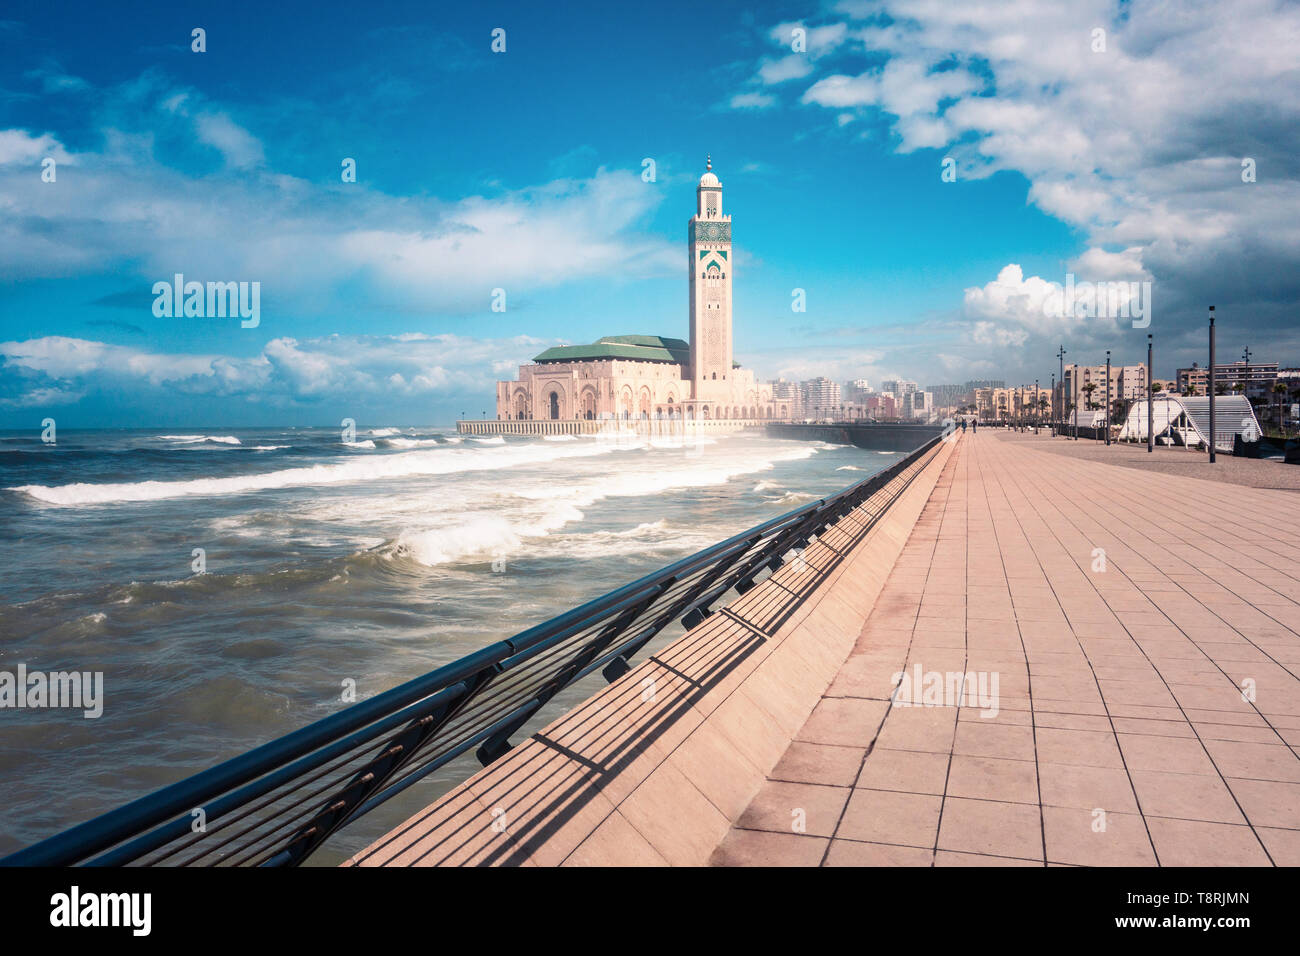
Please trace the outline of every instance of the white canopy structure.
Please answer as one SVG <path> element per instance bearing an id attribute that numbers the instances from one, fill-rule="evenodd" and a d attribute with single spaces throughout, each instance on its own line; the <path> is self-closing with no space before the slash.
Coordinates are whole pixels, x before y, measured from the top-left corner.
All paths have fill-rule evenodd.
<path id="1" fill-rule="evenodd" d="M 1075 426 L 1086 428 L 1103 427 L 1105 423 L 1105 408 L 1094 409 L 1076 408 L 1069 413 L 1066 420 L 1066 426 L 1071 428 Z"/>
<path id="2" fill-rule="evenodd" d="M 1188 445 L 1209 445 L 1209 398 L 1157 393 L 1152 402 L 1153 429 L 1158 443 Z M 1248 441 L 1258 440 L 1262 430 L 1250 402 L 1242 395 L 1216 396 L 1216 426 L 1215 445 L 1218 450 L 1233 451 L 1233 435 L 1240 434 Z M 1119 434 L 1120 440 L 1147 441 L 1147 400 L 1139 400 L 1133 404 Z"/>

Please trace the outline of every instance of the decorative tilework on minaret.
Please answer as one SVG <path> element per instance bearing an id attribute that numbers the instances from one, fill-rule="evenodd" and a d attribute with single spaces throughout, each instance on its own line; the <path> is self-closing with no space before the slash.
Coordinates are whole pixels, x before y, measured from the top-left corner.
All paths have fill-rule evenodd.
<path id="1" fill-rule="evenodd" d="M 697 188 L 697 212 L 688 223 L 688 236 L 690 288 L 690 321 L 691 377 L 695 401 L 728 401 L 732 394 L 731 383 L 733 347 L 732 334 L 732 262 L 731 217 L 722 213 L 722 186 L 712 170 L 710 156 Z"/>

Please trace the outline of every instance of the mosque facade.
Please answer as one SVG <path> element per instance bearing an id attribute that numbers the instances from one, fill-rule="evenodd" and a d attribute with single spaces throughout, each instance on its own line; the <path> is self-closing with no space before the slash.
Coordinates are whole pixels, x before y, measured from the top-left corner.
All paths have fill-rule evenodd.
<path id="1" fill-rule="evenodd" d="M 545 422 L 654 419 L 726 421 L 781 419 L 790 417 L 789 401 L 774 400 L 771 385 L 756 382 L 753 371 L 736 364 L 733 355 L 733 266 L 731 216 L 723 212 L 721 183 L 711 169 L 711 159 L 697 187 L 697 210 L 688 223 L 689 341 L 657 335 L 609 335 L 591 344 L 551 347 L 520 368 L 517 380 L 497 382 L 497 421 Z"/>

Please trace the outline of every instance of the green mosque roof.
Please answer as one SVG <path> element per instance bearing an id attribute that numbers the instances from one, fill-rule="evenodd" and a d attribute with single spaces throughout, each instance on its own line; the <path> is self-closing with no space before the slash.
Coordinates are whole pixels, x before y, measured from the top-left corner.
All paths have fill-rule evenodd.
<path id="1" fill-rule="evenodd" d="M 657 362 L 685 365 L 689 363 L 689 344 L 681 339 L 649 335 L 617 335 L 604 337 L 589 345 L 560 346 L 553 347 L 534 357 L 533 362 L 548 363 L 618 359 Z"/>

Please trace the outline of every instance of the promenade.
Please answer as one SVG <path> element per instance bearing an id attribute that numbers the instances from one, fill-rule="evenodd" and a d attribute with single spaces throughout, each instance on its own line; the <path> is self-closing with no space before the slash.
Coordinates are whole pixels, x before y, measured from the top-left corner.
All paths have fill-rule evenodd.
<path id="1" fill-rule="evenodd" d="M 1168 474 L 1137 461 L 1109 464 L 1084 442 L 988 430 L 941 443 L 777 573 L 353 857 L 350 865 L 1300 865 L 1300 496 L 1296 492 Z"/>
<path id="2" fill-rule="evenodd" d="M 713 865 L 1300 865 L 1300 495 L 1099 462 L 1107 451 L 1129 458 L 1132 450 L 992 430 L 963 437 L 952 454 L 851 653 L 788 749 L 712 856 Z M 932 695 L 913 675 L 968 675 Z M 904 694 L 923 706 L 891 706 L 895 674 L 908 673 Z M 995 674 L 995 707 L 986 693 Z"/>

